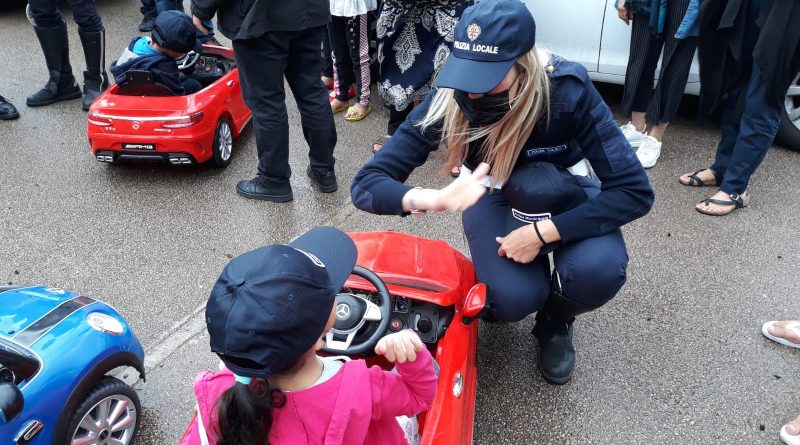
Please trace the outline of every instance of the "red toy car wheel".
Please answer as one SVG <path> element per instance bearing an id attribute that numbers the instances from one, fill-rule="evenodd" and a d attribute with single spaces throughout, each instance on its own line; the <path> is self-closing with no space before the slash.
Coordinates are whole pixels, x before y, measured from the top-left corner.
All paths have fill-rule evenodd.
<path id="1" fill-rule="evenodd" d="M 220 118 L 217 124 L 214 136 L 214 141 L 212 147 L 212 155 L 211 164 L 217 167 L 226 167 L 231 161 L 233 146 L 233 134 L 230 122 L 227 118 Z"/>

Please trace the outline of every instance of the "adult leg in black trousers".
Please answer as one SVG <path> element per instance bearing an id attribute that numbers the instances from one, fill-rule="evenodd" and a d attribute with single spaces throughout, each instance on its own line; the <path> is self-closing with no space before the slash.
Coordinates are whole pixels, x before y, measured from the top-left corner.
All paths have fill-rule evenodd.
<path id="1" fill-rule="evenodd" d="M 310 147 L 309 156 L 315 172 L 333 178 L 333 150 L 336 140 L 335 127 L 328 103 L 326 90 L 319 77 L 321 68 L 319 55 L 322 27 L 296 32 L 269 32 L 255 39 L 233 41 L 244 99 L 253 114 L 253 121 L 259 158 L 258 175 L 252 180 L 240 181 L 237 186 L 237 192 L 245 197 L 276 202 L 286 202 L 293 199 L 290 183 L 291 170 L 288 161 L 289 157 L 288 118 L 285 105 L 284 74 L 289 82 L 300 110 L 304 134 Z"/>
<path id="2" fill-rule="evenodd" d="M 142 21 L 138 28 L 140 32 L 149 32 L 153 30 L 155 20 L 158 14 L 156 5 L 155 0 L 141 0 L 141 4 L 140 11 L 143 17 Z"/>
<path id="3" fill-rule="evenodd" d="M 336 131 L 332 113 L 327 98 L 327 91 L 318 75 L 321 69 L 321 62 L 316 51 L 324 35 L 324 25 L 300 33 L 291 42 L 288 62 L 285 75 L 301 114 L 301 121 L 304 137 L 309 146 L 309 166 L 307 173 L 323 192 L 330 193 L 338 189 L 335 175 L 333 151 L 337 141 Z"/>

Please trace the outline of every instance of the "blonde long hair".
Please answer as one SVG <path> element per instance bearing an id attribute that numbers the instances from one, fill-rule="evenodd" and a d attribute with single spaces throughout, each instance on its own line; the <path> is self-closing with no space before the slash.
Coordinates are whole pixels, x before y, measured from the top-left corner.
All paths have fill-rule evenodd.
<path id="1" fill-rule="evenodd" d="M 547 51 L 535 47 L 517 59 L 516 63 L 519 73 L 515 82 L 517 89 L 516 96 L 510 99 L 510 112 L 499 121 L 487 126 L 469 129 L 468 122 L 460 110 L 454 98 L 454 89 L 440 88 L 434 97 L 426 115 L 419 124 L 423 130 L 441 121 L 442 125 L 442 142 L 446 147 L 446 161 L 441 171 L 446 172 L 458 165 L 466 158 L 469 143 L 485 137 L 485 141 L 477 149 L 484 161 L 491 165 L 492 182 L 503 182 L 508 179 L 520 153 L 520 148 L 530 136 L 536 124 L 544 114 L 549 122 L 550 94 L 550 82 L 544 65 L 549 63 L 550 55 Z"/>

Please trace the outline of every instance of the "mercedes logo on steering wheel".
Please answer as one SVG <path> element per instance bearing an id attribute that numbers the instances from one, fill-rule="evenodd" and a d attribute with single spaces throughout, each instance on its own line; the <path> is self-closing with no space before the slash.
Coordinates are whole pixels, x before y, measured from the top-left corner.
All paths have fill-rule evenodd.
<path id="1" fill-rule="evenodd" d="M 351 312 L 350 306 L 344 303 L 340 303 L 337 307 L 336 312 L 337 319 L 344 319 L 348 318 Z"/>

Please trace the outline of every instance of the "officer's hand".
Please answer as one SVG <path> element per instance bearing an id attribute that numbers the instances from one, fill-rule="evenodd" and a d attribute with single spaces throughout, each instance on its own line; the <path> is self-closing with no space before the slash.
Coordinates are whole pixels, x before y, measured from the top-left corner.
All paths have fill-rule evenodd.
<path id="1" fill-rule="evenodd" d="M 421 352 L 424 347 L 418 335 L 413 330 L 405 329 L 405 330 L 385 336 L 379 341 L 375 348 L 375 354 L 382 355 L 390 362 L 395 363 L 414 362 L 417 357 L 417 353 Z"/>
<path id="2" fill-rule="evenodd" d="M 486 163 L 482 163 L 469 175 L 461 175 L 445 188 L 439 191 L 433 205 L 432 211 L 449 211 L 453 212 L 466 210 L 473 205 L 486 193 L 487 189 L 481 182 L 489 174 L 490 166 Z"/>
<path id="3" fill-rule="evenodd" d="M 629 24 L 629 20 L 633 17 L 633 13 L 629 10 L 625 4 L 625 0 L 620 0 L 617 6 L 619 18 L 624 21 L 627 26 Z"/>
<path id="4" fill-rule="evenodd" d="M 535 232 L 533 224 L 529 224 L 520 228 L 516 229 L 504 237 L 496 237 L 496 241 L 500 244 L 498 251 L 498 255 L 503 256 L 516 262 L 524 264 L 530 263 L 539 253 L 543 246 Z"/>
<path id="5" fill-rule="evenodd" d="M 203 34 L 208 34 L 208 30 L 203 26 L 202 21 L 202 20 L 198 18 L 199 17 L 193 15 L 192 18 L 194 24 L 197 29 Z"/>

